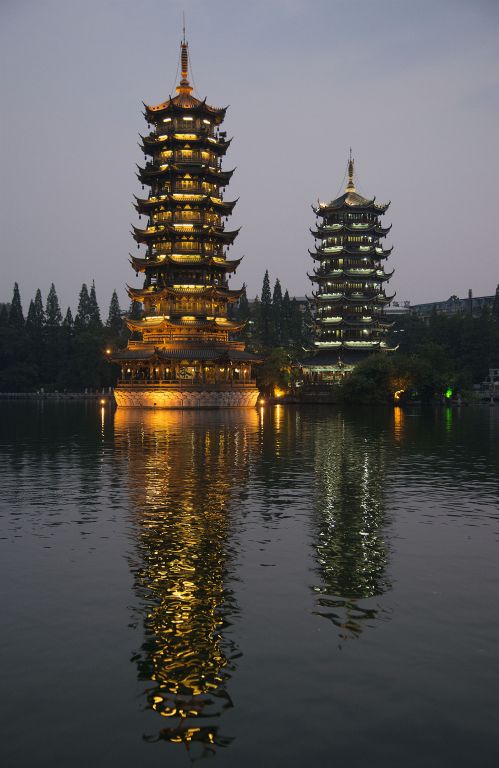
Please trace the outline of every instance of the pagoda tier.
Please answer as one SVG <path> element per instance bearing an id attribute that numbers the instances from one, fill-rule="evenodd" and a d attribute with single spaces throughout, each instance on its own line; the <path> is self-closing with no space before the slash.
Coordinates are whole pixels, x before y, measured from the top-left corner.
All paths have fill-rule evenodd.
<path id="1" fill-rule="evenodd" d="M 391 226 L 385 227 L 380 222 L 380 216 L 385 213 L 389 206 L 361 196 L 356 190 L 353 178 L 354 162 L 350 155 L 348 166 L 348 182 L 344 194 L 329 203 L 321 203 L 313 209 L 318 218 L 318 225 L 310 231 L 318 243 L 310 255 L 317 264 L 309 278 L 317 287 L 310 300 L 313 317 L 314 355 L 303 362 L 305 370 L 316 380 L 322 381 L 337 378 L 352 369 L 363 357 L 378 351 L 392 351 L 385 341 L 391 324 L 384 318 L 384 307 L 394 296 L 386 296 L 383 285 L 393 276 L 393 271 L 385 271 L 382 262 L 388 258 L 392 250 L 383 248 L 380 241 L 390 232 Z"/>
<path id="2" fill-rule="evenodd" d="M 352 179 L 352 183 L 350 188 L 347 187 L 345 193 L 329 203 L 319 203 L 319 207 L 312 206 L 315 214 L 322 217 L 327 217 L 329 213 L 337 213 L 342 210 L 350 210 L 351 213 L 355 207 L 355 212 L 361 221 L 361 216 L 370 214 L 376 216 L 386 212 L 391 202 L 384 204 L 380 203 L 376 203 L 375 198 L 367 199 L 357 193 Z M 330 224 L 340 223 L 334 221 Z"/>
<path id="3" fill-rule="evenodd" d="M 345 234 L 358 236 L 366 235 L 374 233 L 379 236 L 386 236 L 391 229 L 391 225 L 385 228 L 375 223 L 365 223 L 353 224 L 348 222 L 343 224 L 335 224 L 331 226 L 319 226 L 315 231 L 310 228 L 311 234 L 316 238 L 324 239 L 337 234 Z M 359 242 L 356 239 L 351 242 Z"/>
<path id="4" fill-rule="evenodd" d="M 241 259 L 227 260 L 226 251 L 235 241 L 240 229 L 226 230 L 223 221 L 231 215 L 237 201 L 223 201 L 221 190 L 228 185 L 234 171 L 222 171 L 221 162 L 231 142 L 220 129 L 226 110 L 213 107 L 193 96 L 189 80 L 188 45 L 184 40 L 181 45 L 181 79 L 175 96 L 156 106 L 145 106 L 145 116 L 152 131 L 141 138 L 142 151 L 151 159 L 138 169 L 138 179 L 150 189 L 148 197 L 136 198 L 135 209 L 148 220 L 145 227 L 132 226 L 132 234 L 139 248 L 145 246 L 145 254 L 139 257 L 131 256 L 131 263 L 136 273 L 143 272 L 144 280 L 141 286 L 127 289 L 135 307 L 141 306 L 141 317 L 128 318 L 127 323 L 133 334 L 127 350 L 114 354 L 113 359 L 122 363 L 122 380 L 117 403 L 126 405 L 149 404 L 170 407 L 192 407 L 226 405 L 254 405 L 258 392 L 251 378 L 251 364 L 258 358 L 244 351 L 244 345 L 232 339 L 232 335 L 242 330 L 245 324 L 231 319 L 228 308 L 240 299 L 242 290 L 229 290 L 228 278 L 239 266 Z M 174 359 L 177 349 L 183 350 L 177 362 L 167 368 L 154 361 Z M 218 360 L 221 356 L 227 358 L 222 366 L 205 368 L 205 360 Z M 185 392 L 190 384 L 200 396 L 186 403 Z M 153 396 L 141 389 L 153 382 L 158 385 Z M 200 384 L 213 386 L 209 393 L 199 390 Z M 169 380 L 158 381 L 158 370 Z M 236 345 L 239 351 L 236 358 L 230 356 Z M 182 383 L 181 392 L 175 390 L 177 381 Z M 239 367 L 240 360 L 247 360 L 248 366 Z M 218 391 L 224 384 L 224 397 Z"/>
<path id="5" fill-rule="evenodd" d="M 192 286 L 168 287 L 161 288 L 157 290 L 153 287 L 142 289 L 132 288 L 127 285 L 127 292 L 130 298 L 135 301 L 146 301 L 153 297 L 156 299 L 189 296 L 192 294 Z M 220 289 L 213 286 L 208 287 L 200 286 L 200 290 L 196 294 L 197 297 L 210 298 L 224 298 L 228 301 L 235 302 L 241 297 L 243 290 L 236 290 Z"/>
<path id="6" fill-rule="evenodd" d="M 168 133 L 168 128 L 165 126 L 165 133 L 158 135 L 153 133 L 146 136 L 140 136 L 141 141 L 140 146 L 145 155 L 156 157 L 158 150 L 171 150 L 171 154 L 164 157 L 171 157 L 173 161 L 181 161 L 185 158 L 188 151 L 201 152 L 199 156 L 202 161 L 210 159 L 210 152 L 219 157 L 224 156 L 231 143 L 232 139 L 218 139 L 208 135 L 208 131 L 203 130 L 199 136 L 190 135 L 191 137 L 187 140 L 185 132 L 174 133 L 172 132 Z"/>
<path id="7" fill-rule="evenodd" d="M 325 267 L 323 272 L 321 268 L 314 275 L 306 274 L 312 282 L 325 283 L 330 290 L 334 293 L 335 289 L 342 289 L 344 286 L 344 279 L 348 278 L 349 282 L 356 281 L 361 287 L 365 287 L 366 281 L 372 279 L 378 282 L 384 282 L 390 279 L 394 272 L 387 273 L 375 265 L 373 268 L 362 267 L 362 268 L 353 267 L 349 268 L 329 269 Z"/>
<path id="8" fill-rule="evenodd" d="M 176 163 L 172 165 L 161 161 L 146 164 L 144 168 L 138 166 L 137 176 L 143 185 L 151 185 L 155 182 L 166 182 L 165 190 L 170 191 L 170 189 L 179 190 L 192 188 L 199 187 L 204 183 L 210 183 L 220 188 L 227 186 L 235 170 L 223 171 L 214 166 L 206 166 L 200 162 L 191 160 L 182 164 Z"/>
<path id="9" fill-rule="evenodd" d="M 186 224 L 184 223 L 171 225 L 167 223 L 150 226 L 146 229 L 141 229 L 133 226 L 133 236 L 137 243 L 157 243 L 159 234 L 163 240 L 166 235 L 172 238 L 171 241 L 173 245 L 180 244 L 187 242 L 192 242 L 192 238 L 196 238 L 196 242 L 211 242 L 232 245 L 240 230 L 227 231 L 220 227 L 213 227 L 196 223 Z"/>
<path id="10" fill-rule="evenodd" d="M 158 215 L 165 211 L 170 211 L 180 213 L 182 218 L 189 209 L 198 214 L 205 213 L 215 213 L 225 217 L 232 213 L 237 201 L 226 201 L 206 195 L 191 195 L 171 194 L 162 196 L 158 198 L 153 196 L 147 199 L 141 199 L 136 197 L 135 208 L 139 214 L 151 215 L 151 213 Z"/>
<path id="11" fill-rule="evenodd" d="M 350 295 L 338 293 L 324 294 L 318 294 L 313 291 L 312 298 L 307 299 L 312 303 L 316 305 L 327 304 L 335 304 L 339 303 L 352 304 L 371 302 L 375 298 L 377 305 L 385 305 L 390 303 L 396 295 L 387 296 L 377 290 L 351 293 Z"/>
<path id="12" fill-rule="evenodd" d="M 366 262 L 369 256 L 373 256 L 378 259 L 386 259 L 390 255 L 393 248 L 388 249 L 384 249 L 380 246 L 369 246 L 363 245 L 359 247 L 350 246 L 348 243 L 343 246 L 327 246 L 323 247 L 319 246 L 315 251 L 308 250 L 311 257 L 316 261 L 326 262 L 332 256 L 340 257 L 346 256 L 354 260 L 356 259 L 360 262 Z"/>
<path id="13" fill-rule="evenodd" d="M 207 268 L 211 268 L 217 276 L 221 269 L 224 273 L 231 273 L 236 271 L 242 260 L 243 259 L 231 260 L 226 260 L 220 257 L 216 257 L 203 255 L 201 247 L 198 253 L 187 252 L 163 253 L 163 255 L 155 258 L 140 258 L 130 255 L 130 261 L 136 273 L 143 272 L 149 273 L 153 269 L 158 276 L 163 274 L 167 268 L 171 269 L 173 265 L 175 268 L 184 270 L 187 267 L 206 270 Z M 204 272 L 197 276 L 204 280 Z"/>

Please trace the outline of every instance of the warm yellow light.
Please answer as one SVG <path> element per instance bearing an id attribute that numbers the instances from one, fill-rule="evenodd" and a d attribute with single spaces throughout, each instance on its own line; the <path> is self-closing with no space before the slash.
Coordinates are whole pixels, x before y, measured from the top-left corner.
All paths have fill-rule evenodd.
<path id="1" fill-rule="evenodd" d="M 259 401 L 258 400 L 259 404 L 263 406 L 265 404 L 265 400 L 262 398 Z"/>
<path id="2" fill-rule="evenodd" d="M 171 118 L 169 117 L 165 118 L 163 120 L 164 123 L 172 121 L 171 120 Z"/>
<path id="3" fill-rule="evenodd" d="M 283 397 L 286 393 L 286 391 L 278 387 L 275 387 L 274 390 L 274 395 L 276 398 L 280 398 Z"/>
<path id="4" fill-rule="evenodd" d="M 184 290 L 192 292 L 201 291 L 205 290 L 206 286 L 202 285 L 180 284 L 175 284 L 174 283 L 173 288 L 177 290 Z"/>
<path id="5" fill-rule="evenodd" d="M 111 351 L 113 351 L 109 348 L 107 349 L 106 350 L 106 354 L 109 354 L 107 355 L 111 354 Z"/>
<path id="6" fill-rule="evenodd" d="M 106 402 L 105 399 L 101 399 L 100 401 L 101 405 L 105 405 Z"/>
<path id="7" fill-rule="evenodd" d="M 400 399 L 405 390 L 402 389 L 400 390 L 395 391 L 394 396 L 394 400 L 398 402 Z"/>

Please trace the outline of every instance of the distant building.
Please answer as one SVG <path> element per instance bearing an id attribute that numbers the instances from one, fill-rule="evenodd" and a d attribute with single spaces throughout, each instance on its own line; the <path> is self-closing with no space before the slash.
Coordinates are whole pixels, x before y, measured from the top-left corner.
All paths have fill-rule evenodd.
<path id="1" fill-rule="evenodd" d="M 470 288 L 467 298 L 460 298 L 455 295 L 444 301 L 431 302 L 411 305 L 410 309 L 412 313 L 423 319 L 428 319 L 434 314 L 442 314 L 448 316 L 467 313 L 475 317 L 480 315 L 487 306 L 492 311 L 496 297 L 499 291 L 499 285 L 495 295 L 474 297 Z"/>
<path id="2" fill-rule="evenodd" d="M 390 318 L 397 319 L 411 314 L 411 306 L 410 301 L 406 301 L 401 302 L 393 301 L 385 308 L 385 316 Z"/>

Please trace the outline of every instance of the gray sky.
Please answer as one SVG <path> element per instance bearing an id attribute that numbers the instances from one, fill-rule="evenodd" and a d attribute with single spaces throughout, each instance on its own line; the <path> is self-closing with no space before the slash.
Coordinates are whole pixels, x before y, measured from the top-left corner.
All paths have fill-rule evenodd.
<path id="1" fill-rule="evenodd" d="M 181 29 L 181 13 L 185 7 L 193 71 L 198 94 L 217 106 L 230 104 L 225 126 L 234 139 L 223 167 L 238 167 L 225 199 L 241 197 L 229 226 L 243 226 L 230 257 L 246 256 L 231 286 L 247 281 L 250 297 L 259 292 L 265 268 L 296 296 L 311 291 L 306 274 L 313 265 L 306 248 L 314 246 L 308 228 L 314 224 L 311 202 L 333 198 L 340 190 L 349 147 L 353 146 L 360 192 L 393 203 L 384 219 L 394 225 L 388 243 L 396 246 L 387 265 L 396 269 L 390 285 L 400 298 L 415 302 L 443 299 L 454 293 L 463 296 L 470 286 L 476 295 L 493 293 L 499 280 L 498 244 L 495 234 L 499 212 L 499 2 L 495 0 L 278 0 L 244 2 L 233 0 L 0 0 L 1 136 L 1 262 L 0 301 L 10 300 L 14 280 L 19 282 L 25 311 L 37 286 L 45 296 L 54 279 L 62 304 L 75 306 L 80 285 L 95 278 L 98 298 L 105 314 L 114 286 L 126 306 L 124 283 L 139 284 L 128 264 L 128 253 L 137 248 L 128 232 L 138 220 L 132 206 L 132 194 L 141 192 L 134 166 L 144 158 L 137 147 L 138 133 L 147 131 L 140 102 L 159 103 L 173 91 Z"/>

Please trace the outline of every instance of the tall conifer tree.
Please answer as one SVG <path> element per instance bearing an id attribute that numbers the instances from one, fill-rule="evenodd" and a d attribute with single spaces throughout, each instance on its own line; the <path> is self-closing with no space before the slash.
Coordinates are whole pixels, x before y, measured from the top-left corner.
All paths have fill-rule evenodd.
<path id="1" fill-rule="evenodd" d="M 21 303 L 19 287 L 17 281 L 14 285 L 13 296 L 9 312 L 9 324 L 15 328 L 24 328 L 24 317 Z"/>
<path id="2" fill-rule="evenodd" d="M 95 283 L 93 280 L 89 295 L 89 309 L 90 325 L 93 325 L 95 327 L 101 327 L 102 323 L 101 324 L 100 310 L 98 304 L 96 294 Z"/>
<path id="3" fill-rule="evenodd" d="M 114 336 L 118 336 L 121 334 L 123 325 L 120 306 L 116 290 L 114 290 L 111 297 L 108 316 L 106 323 L 106 325 Z"/>
<path id="4" fill-rule="evenodd" d="M 272 319 L 272 295 L 270 286 L 270 282 L 268 270 L 266 270 L 263 281 L 261 294 L 260 309 L 260 333 L 262 344 L 269 347 L 272 343 Z"/>
<path id="5" fill-rule="evenodd" d="M 46 324 L 50 327 L 57 327 L 61 325 L 62 321 L 62 314 L 60 308 L 59 302 L 54 283 L 52 283 L 47 297 L 46 308 Z"/>
<path id="6" fill-rule="evenodd" d="M 34 300 L 31 300 L 26 321 L 26 328 L 32 335 L 38 332 L 41 334 L 42 329 L 45 322 L 45 313 L 44 313 L 42 297 L 40 289 L 37 289 Z"/>
<path id="7" fill-rule="evenodd" d="M 74 323 L 76 329 L 81 330 L 87 328 L 90 323 L 90 314 L 91 310 L 90 301 L 87 285 L 83 283 L 80 291 L 77 311 Z"/>
<path id="8" fill-rule="evenodd" d="M 281 285 L 279 279 L 277 278 L 274 285 L 272 300 L 272 310 L 273 322 L 272 326 L 273 334 L 273 343 L 277 345 L 282 345 L 282 319 L 283 299 Z"/>

